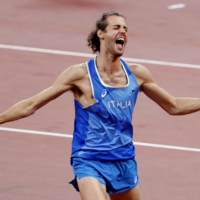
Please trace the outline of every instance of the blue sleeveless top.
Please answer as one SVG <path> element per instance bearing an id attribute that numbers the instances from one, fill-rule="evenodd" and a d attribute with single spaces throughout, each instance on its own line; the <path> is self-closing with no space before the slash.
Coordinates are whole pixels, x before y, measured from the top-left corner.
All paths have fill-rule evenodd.
<path id="1" fill-rule="evenodd" d="M 133 158 L 135 155 L 135 148 L 132 142 L 133 136 L 132 116 L 138 93 L 139 89 L 139 86 L 133 74 L 130 70 L 125 62 L 121 59 L 122 66 L 127 78 L 127 85 L 120 87 L 113 87 L 103 82 L 98 72 L 96 64 L 96 58 L 87 61 L 87 68 L 93 95 L 96 102 L 88 107 L 84 107 L 77 99 L 74 100 L 75 104 L 75 112 L 74 129 L 72 145 L 72 157 L 80 157 L 88 159 L 111 160 L 120 160 Z"/>

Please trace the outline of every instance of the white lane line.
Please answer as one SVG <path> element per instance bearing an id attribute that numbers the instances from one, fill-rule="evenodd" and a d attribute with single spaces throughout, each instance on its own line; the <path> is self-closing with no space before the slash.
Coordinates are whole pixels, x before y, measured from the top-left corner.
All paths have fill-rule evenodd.
<path id="1" fill-rule="evenodd" d="M 170 10 L 174 9 L 178 9 L 186 7 L 186 5 L 184 4 L 176 4 L 168 6 L 168 9 L 172 9 Z"/>
<path id="2" fill-rule="evenodd" d="M 32 130 L 18 129 L 12 128 L 0 127 L 0 131 L 16 132 L 20 133 L 31 134 L 42 135 L 49 136 L 62 137 L 67 138 L 71 138 L 74 137 L 70 134 L 66 134 L 56 133 L 49 132 L 37 131 Z M 161 148 L 175 150 L 185 151 L 194 152 L 200 152 L 200 149 L 196 148 L 192 148 L 176 146 L 164 145 L 158 144 L 146 143 L 138 142 L 134 142 L 135 145 L 148 147 Z"/>
<path id="3" fill-rule="evenodd" d="M 139 146 L 153 147 L 158 148 L 171 149 L 175 150 L 188 151 L 196 152 L 200 152 L 200 149 L 196 148 L 192 148 L 184 147 L 176 146 L 164 145 L 148 143 L 135 142 L 133 143 Z"/>
<path id="4" fill-rule="evenodd" d="M 63 137 L 72 138 L 73 136 L 69 134 L 63 134 L 59 133 L 47 132 L 40 131 L 28 130 L 20 129 L 10 128 L 0 127 L 0 131 L 16 132 L 21 133 L 31 134 L 42 135 L 48 136 Z"/>
<path id="5" fill-rule="evenodd" d="M 151 60 L 141 59 L 131 58 L 127 58 L 123 57 L 124 60 L 128 62 L 144 63 L 147 64 L 161 65 L 166 66 L 178 67 L 187 68 L 191 68 L 200 69 L 200 65 L 189 64 L 181 63 L 168 62 L 162 61 Z"/>
<path id="6" fill-rule="evenodd" d="M 18 50 L 22 51 L 26 51 L 42 53 L 55 54 L 60 55 L 64 55 L 82 57 L 88 57 L 90 58 L 96 56 L 93 54 L 84 53 L 76 52 L 64 51 L 58 50 L 54 50 L 37 48 L 29 47 L 17 46 L 0 44 L 0 48 L 3 49 Z M 128 62 L 132 62 L 149 64 L 160 65 L 177 67 L 190 68 L 200 69 L 200 65 L 190 64 L 181 63 L 169 62 L 152 60 L 140 59 L 123 57 L 124 60 Z"/>

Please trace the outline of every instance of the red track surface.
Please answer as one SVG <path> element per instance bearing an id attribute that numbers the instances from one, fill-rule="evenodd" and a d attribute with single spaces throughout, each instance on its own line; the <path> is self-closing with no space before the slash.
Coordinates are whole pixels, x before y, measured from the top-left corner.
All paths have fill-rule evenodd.
<path id="1" fill-rule="evenodd" d="M 60 0 L 0 0 L 0 44 L 4 44 L 79 52 L 92 53 L 86 45 L 86 37 L 96 21 L 102 13 L 112 10 L 116 10 L 126 15 L 129 29 L 129 43 L 124 56 L 129 57 L 195 64 L 200 64 L 199 50 L 200 46 L 200 28 L 199 24 L 200 14 L 200 2 L 193 0 L 185 0 L 186 8 L 178 10 L 168 10 L 166 6 L 177 3 L 173 0 L 160 2 L 159 0 L 145 1 L 122 1 Z M 70 162 L 71 139 L 37 135 L 0 131 L 0 200 L 17 200 L 21 199 L 36 200 L 79 200 L 79 195 L 68 183 L 73 177 Z M 141 146 L 137 146 L 137 158 L 139 166 L 141 195 L 143 200 L 147 199 L 178 200 L 198 199 L 200 195 L 199 187 L 200 183 L 200 153 L 154 148 Z M 57 55 L 0 49 L 0 113 L 18 101 L 36 94 L 53 83 L 56 77 L 65 69 L 73 64 L 87 61 L 87 58 Z M 170 117 L 154 103 L 141 94 L 139 98 L 134 116 L 135 132 L 135 141 L 141 142 L 190 147 L 191 148 L 200 148 L 200 134 L 199 125 L 200 113 L 179 117 Z M 69 92 L 49 104 L 30 117 L 22 120 L 0 126 L 14 128 L 72 134 L 74 113 L 72 96 Z M 180 96 L 200 97 L 199 93 L 200 89 L 199 83 L 200 69 L 182 68 L 145 64 L 150 70 L 159 84 L 173 95 Z"/>

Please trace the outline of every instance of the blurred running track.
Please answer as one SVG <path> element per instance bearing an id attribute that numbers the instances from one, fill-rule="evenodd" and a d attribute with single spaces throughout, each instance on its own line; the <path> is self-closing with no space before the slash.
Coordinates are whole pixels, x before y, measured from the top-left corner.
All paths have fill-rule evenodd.
<path id="1" fill-rule="evenodd" d="M 4 111 L 16 102 L 34 95 L 49 86 L 62 71 L 71 65 L 87 61 L 88 57 L 92 56 L 91 51 L 86 44 L 86 36 L 93 28 L 95 22 L 104 11 L 116 10 L 126 15 L 129 32 L 129 41 L 124 56 L 128 61 L 139 62 L 145 65 L 151 71 L 159 85 L 175 96 L 181 96 L 200 97 L 199 93 L 200 89 L 199 82 L 200 72 L 199 68 L 200 60 L 199 54 L 200 44 L 199 26 L 200 12 L 200 2 L 193 0 L 184 1 L 186 8 L 169 11 L 168 6 L 178 3 L 172 0 L 161 2 L 157 0 L 147 1 L 116 1 L 66 0 L 6 0 L 2 0 L 0 10 L 0 85 L 0 112 Z M 34 134 L 25 134 L 30 130 L 37 132 L 68 134 L 72 134 L 74 113 L 73 108 L 73 98 L 71 93 L 67 93 L 45 106 L 31 117 L 18 121 L 1 125 L 0 130 L 0 199 L 11 200 L 25 199 L 34 200 L 49 200 L 80 199 L 79 195 L 68 183 L 73 177 L 70 163 L 71 139 L 62 137 L 52 137 L 48 135 Z M 200 195 L 199 189 L 200 181 L 200 166 L 199 151 L 188 151 L 192 149 L 200 149 L 200 134 L 199 125 L 200 113 L 178 117 L 169 116 L 161 109 L 142 94 L 140 94 L 134 115 L 135 134 L 134 139 L 137 143 L 137 158 L 139 166 L 141 195 L 142 199 L 172 199 L 179 200 L 198 199 Z M 190 148 L 183 151 L 171 148 L 160 148 L 164 146 L 183 147 Z M 143 144 L 158 144 L 157 149 Z M 43 49 L 52 53 L 32 50 L 39 50 Z M 26 48 L 20 51 L 19 47 Z"/>

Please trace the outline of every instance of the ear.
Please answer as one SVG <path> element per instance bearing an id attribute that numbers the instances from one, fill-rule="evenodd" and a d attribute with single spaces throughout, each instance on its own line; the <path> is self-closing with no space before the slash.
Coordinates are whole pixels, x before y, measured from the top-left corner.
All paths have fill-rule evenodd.
<path id="1" fill-rule="evenodd" d="M 103 39 L 104 37 L 104 32 L 103 31 L 99 29 L 97 32 L 97 37 L 98 35 L 99 39 Z"/>

